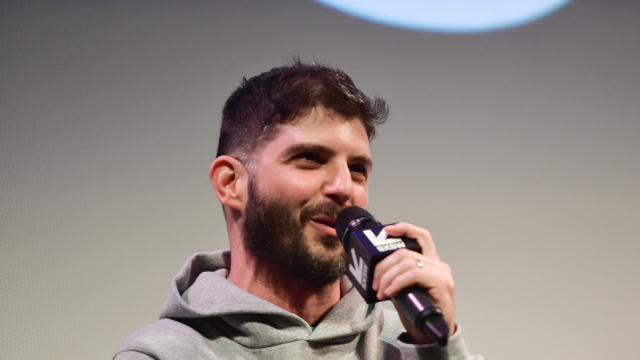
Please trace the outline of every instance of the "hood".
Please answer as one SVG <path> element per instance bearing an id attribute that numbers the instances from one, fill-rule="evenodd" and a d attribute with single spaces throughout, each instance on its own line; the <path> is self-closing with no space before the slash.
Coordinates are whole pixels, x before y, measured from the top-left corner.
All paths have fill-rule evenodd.
<path id="1" fill-rule="evenodd" d="M 347 342 L 368 329 L 376 320 L 379 309 L 365 302 L 346 277 L 341 280 L 341 299 L 324 318 L 313 332 L 310 327 L 302 318 L 240 289 L 226 279 L 230 261 L 229 250 L 216 252 L 194 254 L 186 263 L 172 282 L 168 297 L 160 313 L 160 318 L 185 319 L 192 322 L 200 320 L 210 326 L 215 326 L 241 345 L 252 348 L 260 348 L 300 340 L 336 343 Z"/>

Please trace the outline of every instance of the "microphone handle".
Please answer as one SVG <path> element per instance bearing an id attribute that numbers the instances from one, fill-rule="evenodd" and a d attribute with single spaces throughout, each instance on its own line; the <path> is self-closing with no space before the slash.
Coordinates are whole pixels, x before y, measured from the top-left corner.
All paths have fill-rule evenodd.
<path id="1" fill-rule="evenodd" d="M 428 335 L 437 343 L 441 346 L 445 346 L 448 342 L 449 328 L 443 317 L 442 311 L 435 303 L 426 290 L 417 286 L 413 286 L 403 290 L 397 295 L 391 298 L 404 315 L 408 317 L 420 331 Z"/>

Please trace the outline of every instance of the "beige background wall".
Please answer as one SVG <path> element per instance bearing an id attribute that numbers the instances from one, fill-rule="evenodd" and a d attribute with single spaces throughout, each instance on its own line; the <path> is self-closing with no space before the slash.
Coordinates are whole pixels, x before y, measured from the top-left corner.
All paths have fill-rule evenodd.
<path id="1" fill-rule="evenodd" d="M 392 120 L 373 143 L 375 168 L 371 185 L 370 210 L 385 222 L 408 221 L 432 230 L 441 257 L 452 266 L 457 285 L 457 315 L 471 351 L 492 359 L 629 359 L 635 357 L 639 311 L 640 151 L 640 2 L 576 0 L 552 15 L 527 26 L 494 33 L 458 35 L 413 32 L 356 20 L 308 0 L 272 1 L 2 1 L 0 12 L 0 359 L 108 359 L 128 333 L 156 319 L 172 278 L 191 253 L 227 248 L 223 216 L 208 179 L 208 167 L 214 158 L 222 104 L 241 79 L 285 63 L 289 54 L 330 63 L 347 71 L 366 92 L 384 95 L 392 107 Z"/>

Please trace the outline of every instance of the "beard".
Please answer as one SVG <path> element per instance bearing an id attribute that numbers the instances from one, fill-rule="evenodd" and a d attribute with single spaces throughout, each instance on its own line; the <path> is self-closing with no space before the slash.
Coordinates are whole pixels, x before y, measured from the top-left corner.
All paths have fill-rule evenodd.
<path id="1" fill-rule="evenodd" d="M 337 215 L 343 208 L 330 201 L 302 207 L 299 218 L 294 215 L 293 207 L 284 199 L 277 197 L 261 196 L 253 179 L 250 179 L 248 186 L 248 195 L 245 211 L 242 232 L 245 249 L 251 256 L 269 271 L 286 276 L 294 281 L 302 282 L 314 288 L 320 288 L 336 281 L 345 275 L 348 261 L 348 254 L 343 249 L 336 255 L 335 250 L 343 246 L 338 238 L 322 234 L 317 235 L 315 240 L 327 250 L 334 250 L 324 254 L 313 252 L 304 233 L 304 228 L 311 218 L 318 215 Z"/>

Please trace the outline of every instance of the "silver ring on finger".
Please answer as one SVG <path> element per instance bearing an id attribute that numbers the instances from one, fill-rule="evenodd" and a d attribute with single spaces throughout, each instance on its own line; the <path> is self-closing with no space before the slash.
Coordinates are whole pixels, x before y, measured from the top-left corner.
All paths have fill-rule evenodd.
<path id="1" fill-rule="evenodd" d="M 423 264 L 421 260 L 420 259 L 416 259 L 416 261 L 418 268 L 423 268 L 424 265 Z"/>

